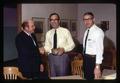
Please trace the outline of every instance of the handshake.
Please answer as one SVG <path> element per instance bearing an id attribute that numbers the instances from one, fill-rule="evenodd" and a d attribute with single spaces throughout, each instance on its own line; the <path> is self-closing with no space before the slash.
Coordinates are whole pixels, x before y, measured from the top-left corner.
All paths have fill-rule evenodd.
<path id="1" fill-rule="evenodd" d="M 64 48 L 58 48 L 56 49 L 52 49 L 52 53 L 55 55 L 62 55 L 64 52 Z"/>
<path id="2" fill-rule="evenodd" d="M 64 48 L 59 48 L 55 49 L 51 49 L 52 53 L 52 54 L 57 55 L 62 55 L 64 52 Z M 45 54 L 45 50 L 42 46 L 40 49 L 39 47 L 39 50 L 41 54 Z"/>

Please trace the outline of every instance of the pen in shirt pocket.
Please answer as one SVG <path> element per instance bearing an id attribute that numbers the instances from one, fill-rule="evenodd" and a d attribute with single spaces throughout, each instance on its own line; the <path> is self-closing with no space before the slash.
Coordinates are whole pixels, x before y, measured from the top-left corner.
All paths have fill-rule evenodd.
<path id="1" fill-rule="evenodd" d="M 91 41 L 91 39 L 88 39 L 88 41 Z"/>

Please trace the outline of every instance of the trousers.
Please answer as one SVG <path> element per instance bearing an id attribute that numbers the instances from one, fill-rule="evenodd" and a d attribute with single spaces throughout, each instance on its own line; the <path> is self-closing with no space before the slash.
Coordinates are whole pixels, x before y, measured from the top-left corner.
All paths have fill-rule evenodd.
<path id="1" fill-rule="evenodd" d="M 67 54 L 63 54 L 59 56 L 60 55 L 49 54 L 48 56 L 48 60 L 50 71 L 50 76 L 52 77 L 59 76 L 63 76 L 68 75 L 69 71 L 70 66 L 69 68 L 69 66 L 70 60 L 68 55 Z"/>
<path id="2" fill-rule="evenodd" d="M 92 55 L 84 54 L 83 57 L 83 68 L 84 74 L 84 78 L 89 80 L 94 79 L 94 75 L 95 61 L 95 57 L 90 56 Z"/>

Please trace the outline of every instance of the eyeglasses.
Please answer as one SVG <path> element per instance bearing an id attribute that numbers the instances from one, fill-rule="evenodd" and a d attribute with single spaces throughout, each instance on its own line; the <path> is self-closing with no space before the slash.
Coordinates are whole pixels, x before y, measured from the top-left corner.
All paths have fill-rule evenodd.
<path id="1" fill-rule="evenodd" d="M 92 20 L 92 18 L 86 18 L 88 19 L 83 19 L 84 21 L 88 20 Z"/>
<path id="2" fill-rule="evenodd" d="M 60 19 L 50 19 L 50 21 L 58 21 Z"/>

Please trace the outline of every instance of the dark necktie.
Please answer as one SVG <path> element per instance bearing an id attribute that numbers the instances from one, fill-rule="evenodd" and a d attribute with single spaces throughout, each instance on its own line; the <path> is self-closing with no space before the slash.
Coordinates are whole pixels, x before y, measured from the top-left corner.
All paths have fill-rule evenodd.
<path id="1" fill-rule="evenodd" d="M 56 30 L 55 30 L 53 43 L 53 48 L 56 49 L 57 47 L 57 35 Z"/>
<path id="2" fill-rule="evenodd" d="M 85 44 L 84 53 L 85 55 L 86 49 L 86 45 L 89 32 L 89 31 L 88 29 L 87 34 L 85 40 Z"/>

